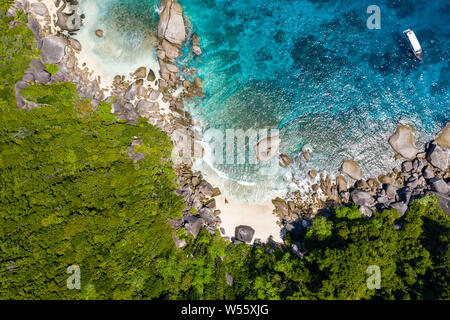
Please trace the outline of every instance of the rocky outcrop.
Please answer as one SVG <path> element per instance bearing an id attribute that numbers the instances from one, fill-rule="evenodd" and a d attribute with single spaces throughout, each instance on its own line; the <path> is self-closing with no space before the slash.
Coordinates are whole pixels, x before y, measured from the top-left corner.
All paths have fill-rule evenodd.
<path id="1" fill-rule="evenodd" d="M 359 165 L 356 161 L 352 160 L 344 160 L 342 164 L 340 169 L 341 173 L 345 174 L 351 178 L 356 180 L 360 180 L 362 175 L 361 173 L 361 169 Z"/>
<path id="2" fill-rule="evenodd" d="M 235 228 L 235 239 L 239 241 L 241 241 L 245 243 L 249 243 L 252 241 L 255 231 L 254 229 L 249 226 L 245 226 L 241 225 Z"/>
<path id="3" fill-rule="evenodd" d="M 449 164 L 449 153 L 448 149 L 443 148 L 438 145 L 434 143 L 431 143 L 428 150 L 427 155 L 427 160 L 435 167 L 441 170 L 445 170 L 448 168 Z"/>
<path id="4" fill-rule="evenodd" d="M 41 59 L 43 63 L 58 64 L 62 59 L 65 55 L 65 50 L 67 43 L 65 39 L 61 37 L 54 36 L 50 36 L 42 39 L 41 50 L 42 54 L 41 55 Z"/>
<path id="5" fill-rule="evenodd" d="M 447 124 L 437 136 L 435 141 L 437 145 L 448 150 L 450 150 L 450 123 L 447 123 Z"/>
<path id="6" fill-rule="evenodd" d="M 185 26 L 183 16 L 183 12 L 182 8 L 180 4 L 171 0 L 162 0 L 162 9 L 158 25 L 158 37 L 161 39 L 165 39 L 171 43 L 176 45 L 181 46 L 185 40 L 186 36 Z"/>
<path id="7" fill-rule="evenodd" d="M 389 139 L 389 143 L 394 150 L 400 155 L 405 158 L 410 160 L 414 159 L 419 151 L 415 144 L 415 131 L 414 127 L 407 125 L 399 125 L 393 135 Z"/>

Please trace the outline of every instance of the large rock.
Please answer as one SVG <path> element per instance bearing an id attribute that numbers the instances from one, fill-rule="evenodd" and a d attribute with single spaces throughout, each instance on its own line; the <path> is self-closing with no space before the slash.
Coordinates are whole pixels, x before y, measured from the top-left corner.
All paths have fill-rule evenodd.
<path id="1" fill-rule="evenodd" d="M 341 175 L 340 175 L 336 178 L 336 182 L 338 187 L 339 192 L 343 192 L 347 191 L 348 188 L 346 179 Z"/>
<path id="2" fill-rule="evenodd" d="M 352 200 L 356 205 L 360 206 L 369 207 L 373 206 L 374 202 L 374 200 L 369 193 L 364 191 L 359 190 L 355 190 L 351 192 L 351 196 Z"/>
<path id="3" fill-rule="evenodd" d="M 447 123 L 446 125 L 438 135 L 436 139 L 436 143 L 441 147 L 450 150 L 450 123 Z"/>
<path id="4" fill-rule="evenodd" d="M 441 147 L 436 144 L 432 143 L 429 148 L 428 152 L 427 153 L 427 160 L 435 167 L 440 169 L 441 170 L 445 170 L 448 168 L 449 164 L 448 160 L 449 156 L 449 153 L 447 149 Z"/>
<path id="5" fill-rule="evenodd" d="M 277 154 L 278 150 L 281 140 L 278 136 L 271 136 L 273 137 L 268 137 L 260 140 L 255 146 L 255 150 L 257 158 L 260 161 L 267 161 Z"/>
<path id="6" fill-rule="evenodd" d="M 166 55 L 169 59 L 173 59 L 176 58 L 180 56 L 180 51 L 177 47 L 166 40 L 164 39 L 162 42 L 162 47 L 165 53 L 165 57 Z"/>
<path id="7" fill-rule="evenodd" d="M 50 36 L 42 39 L 41 55 L 41 59 L 44 64 L 49 63 L 56 64 L 60 62 L 63 57 L 65 53 L 66 42 L 64 38 L 59 37 L 55 36 Z"/>
<path id="8" fill-rule="evenodd" d="M 445 195 L 449 195 L 450 193 L 450 189 L 448 185 L 445 181 L 438 177 L 434 177 L 436 178 L 432 178 L 429 182 L 431 186 L 431 190 L 436 192 L 441 193 Z"/>
<path id="9" fill-rule="evenodd" d="M 361 169 L 359 165 L 356 161 L 352 160 L 344 160 L 342 164 L 340 170 L 340 171 L 353 179 L 358 180 L 360 180 L 362 176 L 361 171 Z"/>
<path id="10" fill-rule="evenodd" d="M 400 217 L 404 215 L 406 212 L 408 208 L 408 207 L 405 203 L 400 201 L 401 202 L 396 202 L 392 204 L 391 205 L 392 208 L 396 209 L 399 213 Z"/>
<path id="11" fill-rule="evenodd" d="M 415 130 L 413 126 L 405 125 L 399 125 L 393 135 L 389 139 L 389 143 L 394 150 L 403 157 L 410 160 L 414 159 L 419 151 L 415 144 Z"/>
<path id="12" fill-rule="evenodd" d="M 240 241 L 247 242 L 245 243 L 249 243 L 252 241 L 255 231 L 254 229 L 249 226 L 240 225 L 235 228 L 235 238 Z"/>
<path id="13" fill-rule="evenodd" d="M 273 200 L 272 201 L 272 202 L 275 207 L 275 212 L 281 216 L 285 216 L 288 215 L 289 211 L 289 209 L 288 205 L 285 200 L 282 199 L 278 197 Z"/>
<path id="14" fill-rule="evenodd" d="M 185 226 L 184 224 L 185 230 L 189 233 L 191 233 L 195 239 L 200 231 L 200 230 L 204 223 L 204 221 L 202 218 L 194 216 L 190 216 L 185 219 Z"/>
<path id="15" fill-rule="evenodd" d="M 40 16 L 47 17 L 49 16 L 49 12 L 47 8 L 43 3 L 36 2 L 31 4 L 31 8 L 34 13 Z"/>
<path id="16" fill-rule="evenodd" d="M 170 42 L 177 45 L 181 45 L 185 41 L 186 35 L 185 26 L 182 13 L 184 13 L 180 4 L 171 0 L 162 1 L 163 9 L 161 12 L 159 21 L 158 26 L 158 37 L 161 39 L 165 39 Z"/>

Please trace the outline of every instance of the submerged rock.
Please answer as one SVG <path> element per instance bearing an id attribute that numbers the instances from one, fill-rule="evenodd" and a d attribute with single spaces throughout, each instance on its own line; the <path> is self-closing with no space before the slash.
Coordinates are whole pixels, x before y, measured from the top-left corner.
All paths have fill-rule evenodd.
<path id="1" fill-rule="evenodd" d="M 389 138 L 389 143 L 391 146 L 398 154 L 407 159 L 412 160 L 414 159 L 419 151 L 415 144 L 415 130 L 413 126 L 405 125 L 399 125 L 396 130 L 394 134 Z"/>
<path id="2" fill-rule="evenodd" d="M 267 161 L 277 154 L 280 142 L 281 142 L 280 138 L 278 136 L 274 136 L 272 137 L 268 137 L 261 140 L 255 145 L 255 150 L 257 158 L 260 161 Z"/>

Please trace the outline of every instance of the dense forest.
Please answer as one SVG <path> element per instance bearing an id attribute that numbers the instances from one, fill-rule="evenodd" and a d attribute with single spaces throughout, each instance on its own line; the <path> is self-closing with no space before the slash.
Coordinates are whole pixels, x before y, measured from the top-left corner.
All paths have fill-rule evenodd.
<path id="1" fill-rule="evenodd" d="M 26 16 L 18 13 L 16 17 L 6 17 L 5 10 L 9 1 L 0 1 L 0 299 L 421 299 L 449 299 L 450 219 L 444 214 L 435 197 L 429 196 L 414 201 L 406 215 L 400 219 L 396 210 L 375 213 L 371 218 L 362 218 L 356 206 L 334 208 L 331 214 L 317 218 L 295 238 L 287 232 L 284 245 L 234 245 L 222 239 L 218 232 L 213 235 L 202 229 L 196 240 L 181 229 L 175 234 L 188 242 L 183 250 L 175 247 L 168 219 L 180 217 L 184 207 L 181 198 L 175 194 L 176 177 L 170 163 L 171 143 L 168 136 L 142 119 L 134 126 L 117 120 L 110 112 L 110 104 L 102 103 L 94 109 L 90 101 L 78 95 L 74 83 L 60 83 L 41 86 L 34 84 L 23 90 L 21 95 L 40 106 L 29 111 L 15 107 L 14 85 L 23 75 L 32 59 L 38 58 L 33 36 L 26 24 Z M 70 290 L 66 287 L 67 267 L 78 264 L 81 271 L 81 290 Z M 381 274 L 381 289 L 369 289 L 367 268 L 372 265 L 380 266 Z M 128 155 L 128 148 L 134 139 L 142 139 L 143 143 L 139 150 L 146 158 L 135 163 Z M 300 242 L 304 256 L 300 258 L 290 250 L 291 245 Z M 233 277 L 233 285 L 227 284 L 227 273 Z M 55 72 L 55 66 L 48 66 L 48 72 Z"/>

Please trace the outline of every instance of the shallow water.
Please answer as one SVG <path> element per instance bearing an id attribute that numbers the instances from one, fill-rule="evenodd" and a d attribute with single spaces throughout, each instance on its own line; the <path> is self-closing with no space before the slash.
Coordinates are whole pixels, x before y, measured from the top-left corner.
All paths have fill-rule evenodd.
<path id="1" fill-rule="evenodd" d="M 182 4 L 187 18 L 201 38 L 202 57 L 195 57 L 185 48 L 186 55 L 179 59 L 179 63 L 195 67 L 203 82 L 206 99 L 189 101 L 188 108 L 195 118 L 201 120 L 204 129 L 212 128 L 227 129 L 272 128 L 280 130 L 282 140 L 281 151 L 295 159 L 295 176 L 304 182 L 308 170 L 313 168 L 334 174 L 344 158 L 353 158 L 361 164 L 364 176 L 376 176 L 396 164 L 387 140 L 399 122 L 415 124 L 419 147 L 440 130 L 450 118 L 449 93 L 449 39 L 450 3 L 445 0 L 378 1 L 381 11 L 381 30 L 369 30 L 366 26 L 367 8 L 373 1 L 297 0 L 245 1 L 217 0 L 182 0 Z M 94 52 L 109 61 L 119 61 L 122 66 L 149 48 L 142 43 L 153 43 L 157 22 L 155 18 L 155 1 L 107 0 L 99 6 L 116 13 L 99 15 L 97 19 L 115 38 L 107 45 L 94 45 Z M 216 165 L 208 158 L 197 164 L 231 198 L 245 199 L 251 202 L 263 202 L 286 190 L 290 173 L 276 165 Z M 424 61 L 420 62 L 411 55 L 401 32 L 408 28 L 414 30 L 424 50 Z M 310 150 L 311 161 L 307 163 L 298 156 L 303 147 Z M 112 10 L 119 3 L 121 10 Z M 141 19 L 144 12 L 149 17 Z"/>
<path id="2" fill-rule="evenodd" d="M 103 1 L 79 0 L 81 10 L 86 16 L 83 27 L 76 38 L 81 42 L 84 56 L 89 57 L 90 62 L 98 68 L 111 80 L 116 75 L 128 75 L 141 66 L 146 66 L 155 70 L 159 70 L 156 56 L 158 15 L 157 10 L 157 0 L 146 1 L 136 0 L 109 0 Z M 102 38 L 96 37 L 95 32 L 98 28 L 104 33 Z"/>

